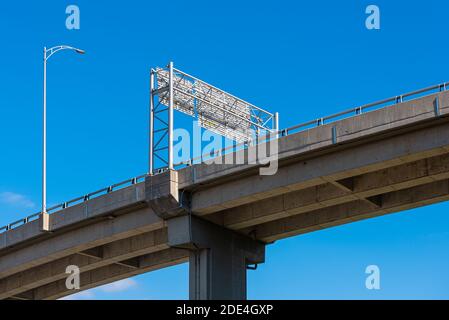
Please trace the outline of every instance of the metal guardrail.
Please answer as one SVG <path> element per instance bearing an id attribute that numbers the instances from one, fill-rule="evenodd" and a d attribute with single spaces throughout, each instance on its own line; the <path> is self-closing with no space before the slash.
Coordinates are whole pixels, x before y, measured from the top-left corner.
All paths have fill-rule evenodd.
<path id="1" fill-rule="evenodd" d="M 84 202 L 102 195 L 110 193 L 115 190 L 134 185 L 142 181 L 148 174 L 144 174 L 109 186 L 105 188 L 96 191 L 74 199 L 70 200 L 48 208 L 47 212 L 50 213 L 67 208 L 74 205 Z M 0 228 L 0 233 L 16 228 L 16 227 L 38 219 L 41 212 L 39 212 L 29 216 L 11 223 Z"/>
<path id="2" fill-rule="evenodd" d="M 436 85 L 389 98 L 364 105 L 314 120 L 306 122 L 284 129 L 282 129 L 276 132 L 271 132 L 270 137 L 266 136 L 260 138 L 263 140 L 258 142 L 263 142 L 271 140 L 273 136 L 286 136 L 309 129 L 312 127 L 317 127 L 340 120 L 363 114 L 368 109 L 378 110 L 392 105 L 402 103 L 406 101 L 414 100 L 423 97 L 418 95 L 435 93 L 445 91 L 447 91 L 449 87 L 449 81 L 441 84 Z M 238 150 L 238 148 L 244 149 L 247 147 L 247 143 L 243 142 L 232 146 L 227 147 L 210 154 L 201 155 L 183 162 L 175 164 L 175 167 L 186 166 L 190 166 L 199 160 L 201 164 L 205 159 L 211 159 L 226 154 L 225 152 L 231 150 L 234 152 Z M 412 99 L 405 100 L 410 97 Z M 393 104 L 387 104 L 393 102 Z"/>
<path id="3" fill-rule="evenodd" d="M 326 124 L 328 120 L 336 119 L 340 120 L 344 116 L 349 115 L 356 116 L 362 114 L 365 110 L 378 107 L 380 107 L 376 109 L 381 109 L 392 105 L 385 105 L 392 102 L 393 104 L 397 104 L 417 99 L 422 97 L 421 94 L 428 94 L 440 92 L 447 91 L 449 86 L 449 82 L 444 83 L 432 86 L 422 89 L 386 99 L 367 104 L 365 105 L 337 113 L 332 115 L 307 122 L 279 131 L 282 136 L 290 134 L 292 130 L 293 131 L 298 132 L 302 131 L 297 129 L 299 129 L 308 127 L 312 125 L 320 126 Z M 405 99 L 412 97 L 412 98 L 407 100 Z M 348 118 L 352 116 L 346 117 Z"/>
<path id="4" fill-rule="evenodd" d="M 408 101 L 420 98 L 422 94 L 428 94 L 447 91 L 449 87 L 449 82 L 440 84 L 404 94 L 368 104 L 331 115 L 307 122 L 303 123 L 272 133 L 272 135 L 288 136 L 288 135 L 306 130 L 313 126 L 317 127 L 325 124 L 334 122 L 343 118 L 349 118 L 352 116 L 357 116 L 363 114 L 365 110 L 374 108 L 375 110 L 390 106 L 385 104 L 393 102 L 393 105 L 405 102 L 405 99 L 412 97 Z M 145 174 L 110 186 L 88 194 L 54 206 L 48 209 L 49 214 L 59 209 L 61 210 L 73 205 L 87 201 L 100 195 L 107 194 L 118 188 L 122 188 L 125 186 L 133 185 L 145 178 L 149 174 Z M 223 155 L 225 151 L 234 150 L 239 147 L 243 148 L 247 147 L 246 143 L 241 143 L 220 150 L 212 154 L 203 155 L 175 165 L 175 167 L 193 165 L 195 160 L 200 160 L 200 163 L 209 158 L 211 159 L 217 156 Z M 0 228 L 0 234 L 37 219 L 41 213 L 39 212 L 22 219 L 18 220 Z M 155 174 L 164 172 L 166 170 L 162 169 Z"/>

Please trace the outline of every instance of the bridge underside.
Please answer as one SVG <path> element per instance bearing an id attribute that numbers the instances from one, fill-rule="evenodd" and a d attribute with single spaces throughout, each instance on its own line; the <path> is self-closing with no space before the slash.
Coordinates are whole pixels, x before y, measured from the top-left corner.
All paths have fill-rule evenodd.
<path id="1" fill-rule="evenodd" d="M 414 112 L 420 121 L 395 128 L 390 124 L 389 129 L 344 143 L 326 145 L 313 152 L 289 156 L 280 161 L 278 173 L 273 176 L 260 176 L 252 169 L 231 179 L 215 180 L 210 183 L 195 183 L 188 185 L 185 181 L 190 173 L 180 177 L 179 187 L 191 196 L 191 210 L 196 219 L 206 220 L 223 229 L 266 244 L 288 237 L 449 200 L 449 124 L 448 120 L 449 104 L 445 99 L 439 117 L 435 117 L 432 103 L 424 103 L 423 114 Z M 65 286 L 67 265 L 78 265 L 81 270 L 81 290 L 87 289 L 154 270 L 186 262 L 200 256 L 199 249 L 170 241 L 170 222 L 158 217 L 144 200 L 145 184 L 138 184 L 124 190 L 115 200 L 99 199 L 102 205 L 95 207 L 95 203 L 85 204 L 64 213 L 66 221 L 54 216 L 54 226 L 62 226 L 51 233 L 24 241 L 31 229 L 38 227 L 31 225 L 24 229 L 12 230 L 0 252 L 0 299 L 57 299 L 74 293 Z M 281 150 L 291 151 L 281 144 Z M 429 112 L 428 119 L 422 115 Z M 293 140 L 292 145 L 301 144 Z M 330 130 L 324 126 L 321 130 Z"/>

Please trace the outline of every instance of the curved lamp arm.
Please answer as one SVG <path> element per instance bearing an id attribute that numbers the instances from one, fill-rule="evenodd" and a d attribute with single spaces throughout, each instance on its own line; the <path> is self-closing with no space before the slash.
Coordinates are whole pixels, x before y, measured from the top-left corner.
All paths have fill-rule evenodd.
<path id="1" fill-rule="evenodd" d="M 43 69 L 44 67 L 43 78 L 43 145 L 42 172 L 42 222 L 40 228 L 44 231 L 50 231 L 49 219 L 46 207 L 46 193 L 47 195 L 46 188 L 46 148 L 46 119 L 47 91 L 46 87 L 47 79 L 47 60 L 53 55 L 59 51 L 66 50 L 71 50 L 77 52 L 75 53 L 84 54 L 86 51 L 73 47 L 64 45 L 60 45 L 47 49 L 45 46 L 44 49 Z"/>
<path id="2" fill-rule="evenodd" d="M 85 51 L 81 49 L 69 46 L 63 45 L 59 45 L 61 46 L 56 46 L 49 49 L 46 49 L 45 47 L 45 61 L 46 61 L 53 55 L 59 51 L 64 50 L 71 50 L 76 52 L 77 53 L 81 54 L 85 54 Z"/>

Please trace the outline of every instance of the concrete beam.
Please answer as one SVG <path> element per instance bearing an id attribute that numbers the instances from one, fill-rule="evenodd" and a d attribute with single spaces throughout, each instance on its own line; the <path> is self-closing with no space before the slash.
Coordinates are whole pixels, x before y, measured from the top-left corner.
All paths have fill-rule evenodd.
<path id="1" fill-rule="evenodd" d="M 449 179 L 449 153 L 438 156 L 413 162 L 337 181 L 320 185 L 297 191 L 291 192 L 238 207 L 224 210 L 206 217 L 215 223 L 219 224 L 231 229 L 240 229 L 286 217 L 292 214 L 297 214 L 324 208 L 357 200 L 367 201 L 372 205 L 381 206 L 379 195 L 393 191 L 400 190 L 440 180 Z"/>
<path id="2" fill-rule="evenodd" d="M 144 183 L 139 183 L 98 197 L 72 206 L 49 215 L 48 227 L 53 232 L 73 226 L 89 219 L 94 219 L 109 215 L 115 216 L 132 209 L 136 210 L 140 207 L 146 206 L 145 201 L 145 187 Z M 42 221 L 39 219 L 25 224 L 7 232 L 0 234 L 0 250 L 15 246 L 24 242 L 39 238 L 44 239 L 49 237 L 48 232 L 41 230 Z"/>
<path id="3" fill-rule="evenodd" d="M 369 139 L 376 135 L 382 134 L 385 138 L 386 133 L 391 136 L 399 131 L 414 130 L 419 126 L 440 119 L 449 115 L 449 90 L 410 101 L 405 102 L 369 112 L 356 116 L 326 124 L 287 136 L 279 139 L 279 158 L 280 162 L 295 158 L 300 158 L 308 155 L 317 154 L 325 149 L 345 147 L 348 143 Z M 244 164 L 226 165 L 223 160 L 221 165 L 197 165 L 181 169 L 179 173 L 179 184 L 181 189 L 207 184 L 220 183 L 251 171 L 257 171 L 257 165 Z M 245 159 L 247 150 L 235 152 L 235 157 Z M 440 109 L 440 116 L 435 114 L 434 103 L 438 98 Z M 335 143 L 332 135 L 333 127 L 335 127 L 337 144 Z M 229 157 L 225 155 L 221 158 Z"/>
<path id="4" fill-rule="evenodd" d="M 119 264 L 123 266 L 138 268 L 138 267 L 132 259 L 139 256 L 162 250 L 168 249 L 167 229 L 164 228 L 139 235 L 129 238 L 116 241 L 97 247 L 29 269 L 0 280 L 0 299 L 4 299 L 21 293 L 67 277 L 66 270 L 67 266 L 72 265 L 78 266 L 82 272 L 93 270 L 111 264 Z"/>
<path id="5" fill-rule="evenodd" d="M 188 259 L 188 252 L 185 250 L 172 248 L 161 251 L 145 255 L 138 258 L 139 266 L 137 269 L 119 265 L 110 265 L 93 270 L 81 273 L 80 278 L 81 290 L 67 290 L 65 283 L 65 279 L 60 280 L 34 289 L 20 295 L 19 298 L 37 300 L 52 300 L 61 298 L 85 290 L 134 276 L 140 274 L 179 264 L 186 262 Z"/>
<path id="6" fill-rule="evenodd" d="M 443 201 L 449 200 L 449 180 L 442 180 L 419 186 L 392 192 L 381 195 L 382 203 L 381 207 L 376 206 L 360 200 L 331 207 L 300 214 L 294 214 L 288 217 L 269 222 L 245 229 L 241 230 L 242 232 L 255 235 L 257 239 L 267 242 L 271 242 L 288 237 L 319 230 L 386 214 L 410 209 Z"/>
<path id="7" fill-rule="evenodd" d="M 1 255 L 0 264 L 0 279 L 15 273 L 23 271 L 35 266 L 39 265 L 114 241 L 131 237 L 136 235 L 163 228 L 164 224 L 163 220 L 153 213 L 150 208 L 144 208 L 118 217 L 114 219 L 108 219 L 95 223 L 81 227 L 81 228 L 53 234 L 48 238 L 30 245 Z"/>
<path id="8" fill-rule="evenodd" d="M 351 188 L 355 193 L 356 198 L 329 184 L 312 188 L 315 193 L 307 195 L 304 190 L 287 194 L 280 197 L 271 198 L 249 206 L 244 206 L 245 209 L 237 208 L 229 211 L 229 217 L 225 218 L 225 221 L 232 221 L 236 216 L 240 224 L 225 223 L 225 225 L 240 229 L 252 225 L 300 213 L 336 204 L 343 198 L 345 202 L 354 200 L 360 196 L 372 196 L 381 192 L 399 189 L 428 181 L 437 180 L 447 176 L 448 160 L 448 154 L 424 160 L 416 161 L 416 162 L 351 178 Z M 98 253 L 92 253 L 92 250 L 86 250 L 81 254 L 93 257 L 98 256 Z M 244 213 L 248 211 L 248 207 L 251 207 L 250 215 Z M 309 203 L 303 202 L 309 199 Z M 344 184 L 348 187 L 348 182 Z M 257 216 L 253 215 L 257 212 Z M 343 194 L 340 198 L 337 197 Z"/>
<path id="9" fill-rule="evenodd" d="M 403 164 L 441 155 L 449 152 L 449 123 L 428 127 L 375 141 L 371 141 L 351 148 L 339 149 L 334 152 L 319 155 L 279 168 L 277 174 L 272 176 L 261 176 L 256 172 L 252 175 L 240 178 L 193 192 L 191 197 L 192 211 L 198 215 L 204 215 L 242 205 L 288 192 L 305 189 L 331 181 L 339 181 L 363 174 L 376 171 Z"/>
<path id="10" fill-rule="evenodd" d="M 346 202 L 353 201 L 363 196 L 369 197 L 386 191 L 395 190 L 429 181 L 440 179 L 446 177 L 449 165 L 448 154 L 431 158 L 426 160 L 422 160 L 407 164 L 351 178 L 351 189 L 355 192 L 352 195 L 342 190 L 340 190 L 333 185 L 327 184 L 304 190 L 290 193 L 277 197 L 271 198 L 252 204 L 230 210 L 223 211 L 224 223 L 227 227 L 238 229 L 297 214 Z M 92 253 L 92 250 L 87 250 L 83 254 L 90 252 L 90 256 L 98 256 L 98 253 Z M 345 182 L 346 187 L 349 184 Z"/>
<path id="11" fill-rule="evenodd" d="M 133 208 L 140 205 L 141 207 L 145 202 L 145 184 L 143 182 L 121 189 L 115 191 L 81 203 L 77 205 L 69 207 L 65 209 L 50 215 L 50 227 L 51 231 L 56 231 L 59 229 L 74 225 L 87 219 L 91 219 L 104 216 L 109 213 L 120 214 L 120 211 L 124 211 L 128 208 Z"/>

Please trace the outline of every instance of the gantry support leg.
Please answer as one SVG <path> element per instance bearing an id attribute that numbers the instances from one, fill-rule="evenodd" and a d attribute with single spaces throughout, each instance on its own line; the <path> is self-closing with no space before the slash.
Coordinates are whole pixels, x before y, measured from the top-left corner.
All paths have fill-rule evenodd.
<path id="1" fill-rule="evenodd" d="M 247 298 L 246 281 L 247 265 L 263 263 L 265 256 L 265 244 L 230 230 L 193 216 L 183 216 L 167 220 L 169 245 L 173 247 L 180 247 L 190 250 L 189 269 L 189 296 L 191 300 L 243 300 Z"/>

